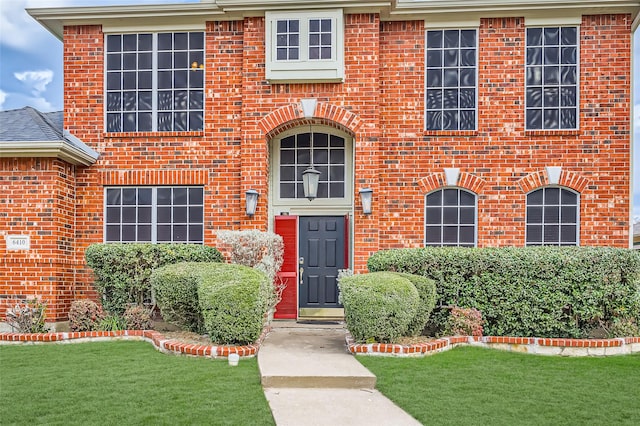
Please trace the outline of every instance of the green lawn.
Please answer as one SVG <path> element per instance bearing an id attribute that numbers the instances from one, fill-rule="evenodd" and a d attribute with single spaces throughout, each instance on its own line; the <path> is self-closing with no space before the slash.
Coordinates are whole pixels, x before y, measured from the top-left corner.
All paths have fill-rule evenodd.
<path id="1" fill-rule="evenodd" d="M 464 347 L 422 358 L 357 357 L 359 361 L 377 376 L 377 389 L 424 424 L 481 425 L 605 425 L 638 424 L 640 417 L 640 355 L 620 356 L 604 358 L 570 358 L 528 355 L 481 348 Z"/>
<path id="2" fill-rule="evenodd" d="M 242 359 L 237 367 L 229 367 L 226 360 L 215 360 L 166 355 L 158 352 L 147 342 L 115 342 L 14 346 L 0 346 L 0 424 L 103 425 L 159 424 L 256 425 L 273 425 L 274 421 L 261 387 L 256 359 Z"/>

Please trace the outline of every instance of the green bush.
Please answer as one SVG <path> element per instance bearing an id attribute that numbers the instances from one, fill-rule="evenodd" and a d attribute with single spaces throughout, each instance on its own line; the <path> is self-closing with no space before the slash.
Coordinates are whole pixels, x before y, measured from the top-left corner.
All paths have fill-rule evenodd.
<path id="1" fill-rule="evenodd" d="M 163 266 L 154 270 L 151 275 L 150 280 L 156 303 L 160 309 L 161 314 L 164 320 L 183 329 L 199 333 L 203 332 L 203 319 L 198 300 L 198 287 L 201 271 L 205 269 L 209 263 L 200 263 L 185 262 Z"/>
<path id="2" fill-rule="evenodd" d="M 151 287 L 149 279 L 153 269 L 169 264 L 188 261 L 197 262 L 221 262 L 223 258 L 220 252 L 215 248 L 202 245 L 188 244 L 161 244 L 141 243 L 129 244 L 110 243 L 106 244 L 95 244 L 88 247 L 85 254 L 88 265 L 93 269 L 95 276 L 94 286 L 101 296 L 103 308 L 109 312 L 121 315 L 129 304 L 141 304 L 151 302 Z"/>
<path id="3" fill-rule="evenodd" d="M 213 341 L 226 344 L 246 344 L 254 342 L 258 339 L 264 326 L 273 284 L 264 273 L 256 269 L 240 265 L 230 264 L 211 264 L 202 269 L 198 286 L 198 295 L 200 308 L 204 321 L 204 328 Z"/>
<path id="4" fill-rule="evenodd" d="M 348 330 L 356 341 L 361 342 L 373 341 L 380 342 L 392 342 L 405 335 L 416 316 L 420 297 L 416 288 L 408 279 L 400 274 L 384 272 L 374 273 L 341 277 L 339 283 L 340 299 L 345 311 L 345 319 Z"/>
<path id="5" fill-rule="evenodd" d="M 409 325 L 407 332 L 407 336 L 417 336 L 421 335 L 436 304 L 436 286 L 433 280 L 425 277 L 411 274 L 400 273 L 398 274 L 409 280 L 415 287 L 419 295 L 419 302 L 416 314 L 414 318 Z"/>
<path id="6" fill-rule="evenodd" d="M 431 248 L 390 250 L 376 253 L 368 261 L 369 271 L 396 271 L 425 276 L 436 281 L 438 306 L 446 309 L 434 313 L 436 324 L 442 327 L 448 313 L 446 308 L 451 306 L 472 307 L 483 312 L 486 335 L 509 335 L 551 337 L 586 337 L 602 324 L 612 324 L 615 318 L 633 318 L 636 322 L 640 320 L 640 252 L 631 250 L 599 247 L 534 247 L 510 248 Z"/>

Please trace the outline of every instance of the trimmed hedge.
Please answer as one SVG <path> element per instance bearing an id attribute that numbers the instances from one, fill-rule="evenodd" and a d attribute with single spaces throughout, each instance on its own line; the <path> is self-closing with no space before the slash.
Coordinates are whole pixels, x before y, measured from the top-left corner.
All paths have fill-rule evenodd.
<path id="1" fill-rule="evenodd" d="M 255 342 L 260 336 L 265 323 L 272 287 L 272 283 L 265 273 L 253 268 L 234 264 L 208 264 L 201 272 L 198 287 L 199 306 L 204 320 L 204 329 L 213 341 L 226 344 L 246 344 Z"/>
<path id="2" fill-rule="evenodd" d="M 485 320 L 485 334 L 548 337 L 587 337 L 596 329 L 613 323 L 616 318 L 626 318 L 640 321 L 640 252 L 631 250 L 599 247 L 581 247 L 467 248 L 444 248 L 398 249 L 378 252 L 368 260 L 369 271 L 397 271 L 426 276 L 436 281 L 438 305 L 442 308 L 453 306 L 472 307 L 481 310 Z M 442 326 L 447 313 L 445 308 L 435 316 L 436 325 Z"/>
<path id="3" fill-rule="evenodd" d="M 201 275 L 210 263 L 202 263 L 185 262 L 163 266 L 154 270 L 150 277 L 150 281 L 156 301 L 164 321 L 175 325 L 182 329 L 202 333 L 204 321 L 200 309 L 198 299 L 198 285 Z"/>
<path id="4" fill-rule="evenodd" d="M 188 261 L 195 262 L 223 262 L 223 255 L 215 248 L 202 245 L 188 244 L 162 244 L 140 243 L 129 244 L 109 243 L 107 244 L 94 244 L 88 247 L 85 253 L 87 264 L 93 269 L 95 276 L 94 286 L 101 296 L 103 306 L 107 311 L 121 315 L 129 304 L 140 304 L 151 301 L 151 287 L 149 279 L 153 269 L 169 264 Z"/>
<path id="5" fill-rule="evenodd" d="M 392 342 L 405 335 L 416 317 L 420 297 L 416 288 L 411 281 L 401 274 L 385 272 L 377 272 L 368 274 L 345 276 L 339 280 L 340 299 L 345 311 L 345 320 L 348 330 L 357 342 Z"/>

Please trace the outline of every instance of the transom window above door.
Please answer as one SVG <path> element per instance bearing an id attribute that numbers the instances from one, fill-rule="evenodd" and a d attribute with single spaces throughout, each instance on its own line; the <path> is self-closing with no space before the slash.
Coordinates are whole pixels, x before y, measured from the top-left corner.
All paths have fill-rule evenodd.
<path id="1" fill-rule="evenodd" d="M 281 199 L 305 199 L 303 188 L 302 172 L 312 165 L 320 174 L 317 198 L 322 199 L 345 198 L 346 174 L 345 167 L 346 163 L 345 138 L 327 133 L 313 132 L 313 141 L 310 132 L 292 135 L 284 138 L 280 141 L 279 158 L 279 191 Z"/>
<path id="2" fill-rule="evenodd" d="M 111 34 L 106 36 L 106 85 L 106 132 L 192 131 L 201 131 L 203 127 L 204 95 L 204 32 L 177 32 L 173 33 Z"/>

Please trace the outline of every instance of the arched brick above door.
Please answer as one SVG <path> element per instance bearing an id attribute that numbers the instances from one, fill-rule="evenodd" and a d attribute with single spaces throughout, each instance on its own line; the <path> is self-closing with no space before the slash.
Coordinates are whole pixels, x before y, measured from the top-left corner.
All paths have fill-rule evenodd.
<path id="1" fill-rule="evenodd" d="M 269 139 L 286 130 L 303 125 L 313 124 L 317 125 L 320 124 L 335 128 L 345 132 L 350 135 L 354 136 L 363 123 L 358 115 L 342 107 L 322 102 L 317 102 L 314 113 L 312 117 L 305 117 L 300 103 L 293 103 L 282 107 L 272 112 L 263 118 L 258 122 L 258 126 L 266 136 Z"/>

